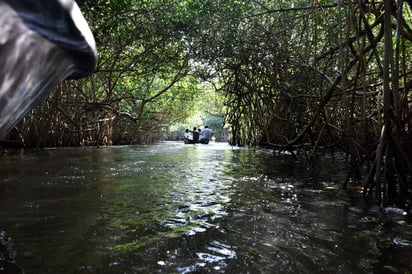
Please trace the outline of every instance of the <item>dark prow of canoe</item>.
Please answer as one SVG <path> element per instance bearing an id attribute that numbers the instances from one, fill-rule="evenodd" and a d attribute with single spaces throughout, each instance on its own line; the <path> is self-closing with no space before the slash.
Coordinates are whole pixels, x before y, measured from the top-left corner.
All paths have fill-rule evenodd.
<path id="1" fill-rule="evenodd" d="M 72 0 L 50 0 L 46 1 L 30 0 L 2 0 L 0 6 L 0 139 L 4 138 L 13 127 L 35 106 L 45 99 L 50 92 L 62 81 L 66 79 L 76 79 L 87 76 L 95 71 L 97 62 L 97 54 L 95 42 L 91 31 L 77 4 Z"/>
<path id="2" fill-rule="evenodd" d="M 209 144 L 209 140 L 208 139 L 197 142 L 196 142 L 192 140 L 184 139 L 184 143 L 187 144 L 197 144 L 195 143 L 204 144 Z"/>

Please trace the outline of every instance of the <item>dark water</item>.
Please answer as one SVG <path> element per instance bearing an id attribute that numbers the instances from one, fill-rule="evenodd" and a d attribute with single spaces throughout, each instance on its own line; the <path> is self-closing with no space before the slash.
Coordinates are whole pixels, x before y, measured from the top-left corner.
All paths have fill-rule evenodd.
<path id="1" fill-rule="evenodd" d="M 39 152 L 25 151 L 2 153 L 0 162 L 0 263 L 11 269 L 21 268 L 27 273 L 292 273 L 412 273 L 412 223 L 409 213 L 394 209 L 384 212 L 339 189 L 345 175 L 343 162 L 328 158 L 320 159 L 310 165 L 303 162 L 294 162 L 287 156 L 273 157 L 269 151 L 232 148 L 224 144 L 196 145 L 185 145 L 178 143 L 163 143 L 158 145 L 97 148 L 74 148 L 45 150 Z"/>

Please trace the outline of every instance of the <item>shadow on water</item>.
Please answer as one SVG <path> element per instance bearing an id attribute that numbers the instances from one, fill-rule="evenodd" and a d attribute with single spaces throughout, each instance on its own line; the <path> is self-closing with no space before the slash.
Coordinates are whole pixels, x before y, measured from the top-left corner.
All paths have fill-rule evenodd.
<path id="1" fill-rule="evenodd" d="M 339 189 L 345 177 L 343 161 L 321 158 L 310 164 L 293 161 L 287 155 L 275 157 L 269 151 L 233 148 L 224 144 L 196 145 L 183 145 L 179 143 L 162 143 L 157 145 L 96 148 L 78 148 L 46 150 L 40 152 L 20 151 L 2 155 L 0 170 L 0 228 L 5 231 L 3 239 L 10 239 L 0 243 L 0 267 L 3 262 L 31 273 L 280 273 L 288 272 L 309 273 L 371 273 L 408 272 L 412 267 L 412 228 L 409 214 L 396 209 L 382 212 L 366 203 L 356 195 L 349 195 Z"/>

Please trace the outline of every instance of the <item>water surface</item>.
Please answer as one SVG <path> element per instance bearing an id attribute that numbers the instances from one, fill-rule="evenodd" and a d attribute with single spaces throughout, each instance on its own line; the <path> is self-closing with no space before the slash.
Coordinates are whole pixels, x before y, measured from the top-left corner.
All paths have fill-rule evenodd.
<path id="1" fill-rule="evenodd" d="M 11 151 L 1 154 L 0 162 L 0 264 L 22 269 L 27 273 L 284 273 L 288 272 L 307 273 L 405 273 L 412 270 L 412 225 L 409 213 L 394 209 L 389 212 L 383 212 L 360 199 L 356 193 L 348 194 L 339 189 L 345 177 L 343 161 L 324 156 L 310 164 L 293 160 L 287 155 L 274 157 L 270 151 L 241 149 L 218 143 L 206 145 L 187 145 L 166 142 L 155 145 L 90 148 L 63 148 L 38 151 Z"/>

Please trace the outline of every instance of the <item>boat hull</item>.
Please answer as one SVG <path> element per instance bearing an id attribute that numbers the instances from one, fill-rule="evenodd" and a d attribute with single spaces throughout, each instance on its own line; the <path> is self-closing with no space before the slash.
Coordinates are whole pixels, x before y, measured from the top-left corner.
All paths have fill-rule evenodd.
<path id="1" fill-rule="evenodd" d="M 184 144 L 194 144 L 198 143 L 203 144 L 209 144 L 209 140 L 204 140 L 197 142 L 196 142 L 192 140 L 184 139 Z"/>

